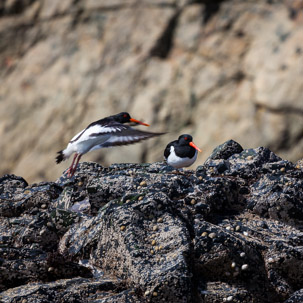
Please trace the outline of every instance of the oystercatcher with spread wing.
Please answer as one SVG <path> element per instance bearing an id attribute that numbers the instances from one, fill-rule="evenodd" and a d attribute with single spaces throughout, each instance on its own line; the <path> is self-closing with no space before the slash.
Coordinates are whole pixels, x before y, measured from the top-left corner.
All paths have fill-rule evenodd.
<path id="1" fill-rule="evenodd" d="M 56 159 L 57 164 L 69 158 L 74 152 L 75 154 L 72 163 L 67 172 L 69 178 L 73 176 L 76 170 L 78 164 L 82 156 L 88 152 L 91 151 L 102 148 L 124 145 L 133 144 L 152 137 L 164 134 L 165 133 L 156 133 L 141 131 L 124 124 L 125 123 L 132 123 L 150 126 L 147 124 L 130 117 L 129 113 L 123 112 L 118 114 L 101 119 L 90 124 L 88 126 L 73 137 L 65 149 L 58 152 Z"/>

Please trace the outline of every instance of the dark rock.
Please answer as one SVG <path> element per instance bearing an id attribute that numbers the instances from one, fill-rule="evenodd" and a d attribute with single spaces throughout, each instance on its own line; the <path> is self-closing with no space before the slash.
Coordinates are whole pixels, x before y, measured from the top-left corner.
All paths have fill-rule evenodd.
<path id="1" fill-rule="evenodd" d="M 243 150 L 242 146 L 238 143 L 233 140 L 229 140 L 215 148 L 211 155 L 208 158 L 205 162 L 206 165 L 210 160 L 213 160 L 222 159 L 226 160 L 232 156 L 232 155 L 241 153 Z"/>
<path id="2" fill-rule="evenodd" d="M 55 183 L 44 183 L 29 185 L 22 178 L 11 175 L 7 175 L 0 179 L 1 197 L 0 244 L 0 282 L 2 302 L 15 302 L 24 300 L 31 302 L 225 302 L 263 303 L 278 302 L 300 302 L 303 279 L 303 234 L 302 229 L 303 169 L 281 159 L 266 148 L 243 150 L 235 141 L 229 141 L 219 147 L 207 161 L 194 172 L 189 170 L 177 173 L 164 163 L 142 164 L 115 164 L 107 168 L 91 163 L 81 163 L 73 179 L 67 179 L 65 172 Z"/>
<path id="3" fill-rule="evenodd" d="M 58 197 L 62 190 L 58 185 L 52 182 L 47 183 L 45 182 L 28 186 L 25 180 L 19 177 L 6 175 L 0 179 L 0 198 L 2 202 L 0 205 L 0 216 L 11 217 L 18 216 L 22 213 L 30 211 L 32 212 L 35 208 L 35 207 L 40 208 L 42 204 L 48 205 L 48 203 Z"/>
<path id="4" fill-rule="evenodd" d="M 291 297 L 287 299 L 284 303 L 299 303 L 303 302 L 303 289 L 299 289 L 301 290 L 296 291 Z"/>
<path id="5" fill-rule="evenodd" d="M 34 283 L 10 289 L 2 293 L 2 297 L 1 298 L 3 303 L 17 302 L 21 299 L 29 303 L 44 302 L 60 302 L 64 303 L 73 302 L 98 302 L 107 303 L 138 302 L 136 294 L 126 288 L 123 282 L 116 281 L 111 279 L 104 279 L 101 281 L 92 281 L 91 279 L 79 278 L 73 278 L 71 279 L 66 279 L 48 283 Z M 82 300 L 85 296 L 86 300 Z"/>
<path id="6" fill-rule="evenodd" d="M 288 174 L 279 172 L 279 174 L 275 173 L 265 175 L 251 186 L 251 194 L 247 201 L 249 208 L 255 213 L 263 217 L 269 217 L 273 219 L 285 221 L 291 224 L 300 224 L 302 227 L 303 221 L 303 182 L 302 175 L 296 177 Z"/>

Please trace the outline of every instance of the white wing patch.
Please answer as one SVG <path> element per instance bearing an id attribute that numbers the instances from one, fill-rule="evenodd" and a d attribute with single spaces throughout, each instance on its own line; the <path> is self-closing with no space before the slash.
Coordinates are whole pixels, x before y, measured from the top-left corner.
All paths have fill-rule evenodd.
<path id="1" fill-rule="evenodd" d="M 126 145 L 136 143 L 142 140 L 148 139 L 148 138 L 159 135 L 158 133 L 151 133 L 137 130 L 130 128 L 127 129 L 127 130 L 120 132 L 116 134 L 112 134 L 108 139 L 107 141 L 103 143 L 93 147 L 90 151 L 95 150 L 101 148 L 105 148 L 122 145 Z"/>
<path id="2" fill-rule="evenodd" d="M 88 140 L 92 138 L 92 137 L 96 137 L 101 135 L 103 134 L 114 133 L 122 131 L 124 129 L 126 129 L 126 127 L 120 124 L 111 126 L 104 125 L 106 126 L 97 125 L 94 125 L 83 130 L 73 137 L 70 142 L 72 143 L 74 141 L 80 142 Z"/>
<path id="3" fill-rule="evenodd" d="M 120 124 L 116 126 L 106 126 L 95 125 L 91 127 L 86 130 L 88 138 L 89 137 L 99 136 L 103 134 L 104 134 L 120 132 L 125 129 L 127 128 L 127 127 Z"/>
<path id="4" fill-rule="evenodd" d="M 146 136 L 113 136 L 105 143 L 118 143 L 131 142 L 129 143 L 133 142 L 138 141 L 144 138 L 146 138 Z"/>

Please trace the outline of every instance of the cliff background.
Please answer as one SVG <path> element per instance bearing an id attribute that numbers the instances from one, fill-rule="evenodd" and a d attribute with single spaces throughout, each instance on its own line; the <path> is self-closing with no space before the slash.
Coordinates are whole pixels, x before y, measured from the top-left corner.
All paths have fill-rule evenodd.
<path id="1" fill-rule="evenodd" d="M 268 147 L 282 158 L 295 161 L 303 157 L 303 1 L 282 1 L 202 0 L 198 1 L 148 0 L 135 1 L 111 0 L 40 0 L 5 0 L 0 2 L 0 175 L 7 173 L 21 175 L 30 182 L 57 179 L 70 162 L 56 166 L 54 159 L 58 150 L 65 148 L 70 138 L 93 121 L 121 111 L 128 111 L 133 117 L 151 124 L 149 131 L 169 131 L 167 135 L 136 145 L 92 152 L 84 156 L 83 161 L 96 161 L 104 166 L 118 162 L 149 162 L 162 160 L 166 144 L 183 133 L 192 133 L 195 143 L 203 150 L 194 166 L 202 164 L 216 146 L 229 139 L 235 139 L 245 148 L 260 146 Z"/>

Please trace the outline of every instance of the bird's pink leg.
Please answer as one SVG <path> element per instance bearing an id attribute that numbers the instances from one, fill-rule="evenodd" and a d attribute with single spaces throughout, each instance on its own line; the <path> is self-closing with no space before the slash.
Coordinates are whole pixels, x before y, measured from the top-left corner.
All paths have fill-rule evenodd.
<path id="1" fill-rule="evenodd" d="M 73 158 L 72 164 L 71 165 L 67 171 L 68 177 L 69 179 L 72 175 L 71 174 L 73 170 L 73 166 L 76 158 L 77 158 L 78 154 L 76 153 Z"/>
<path id="2" fill-rule="evenodd" d="M 69 177 L 69 178 L 73 176 L 77 168 L 79 162 L 82 155 L 81 154 L 77 154 L 77 156 L 78 156 L 75 164 L 70 173 L 68 177 Z"/>

